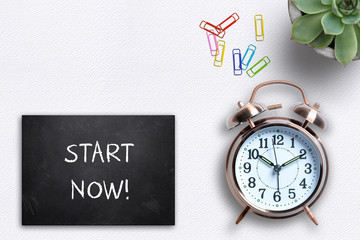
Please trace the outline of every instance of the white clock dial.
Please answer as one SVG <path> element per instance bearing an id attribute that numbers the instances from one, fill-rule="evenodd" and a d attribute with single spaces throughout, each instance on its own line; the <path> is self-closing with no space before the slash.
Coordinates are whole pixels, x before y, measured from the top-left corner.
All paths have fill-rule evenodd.
<path id="1" fill-rule="evenodd" d="M 265 127 L 247 137 L 237 152 L 234 168 L 237 185 L 242 192 L 245 198 L 253 205 L 259 208 L 274 211 L 283 211 L 295 208 L 307 200 L 314 192 L 319 182 L 321 157 L 317 147 L 310 138 L 295 129 L 284 126 L 273 126 Z"/>

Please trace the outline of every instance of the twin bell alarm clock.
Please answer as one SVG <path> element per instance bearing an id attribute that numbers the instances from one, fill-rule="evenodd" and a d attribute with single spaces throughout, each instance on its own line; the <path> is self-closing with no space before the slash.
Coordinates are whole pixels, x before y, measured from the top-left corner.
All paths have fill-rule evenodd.
<path id="1" fill-rule="evenodd" d="M 237 111 L 229 116 L 227 120 L 227 128 L 232 129 L 243 123 L 248 123 L 234 140 L 228 152 L 226 163 L 226 176 L 229 187 L 234 197 L 245 208 L 236 221 L 237 225 L 249 211 L 260 216 L 274 219 L 291 217 L 305 212 L 317 226 L 318 223 L 310 208 L 320 196 L 326 184 L 328 173 L 328 162 L 325 149 L 319 138 L 308 125 L 312 124 L 322 129 L 326 129 L 327 123 L 318 110 L 320 104 L 310 105 L 306 98 L 304 90 L 299 86 L 293 83 L 285 81 L 269 81 L 256 86 L 251 96 L 250 101 L 246 104 L 239 102 Z M 274 84 L 284 84 L 297 88 L 302 94 L 303 102 L 294 105 L 291 110 L 303 118 L 303 122 L 284 117 L 271 117 L 253 121 L 254 117 L 259 115 L 265 111 L 281 108 L 281 104 L 267 106 L 254 102 L 255 95 L 260 88 Z"/>

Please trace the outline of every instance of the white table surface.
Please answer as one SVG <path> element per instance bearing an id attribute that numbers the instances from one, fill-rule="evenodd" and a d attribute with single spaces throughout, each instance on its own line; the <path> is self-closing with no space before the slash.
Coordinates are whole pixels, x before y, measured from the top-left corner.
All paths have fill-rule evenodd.
<path id="1" fill-rule="evenodd" d="M 352 62 L 345 68 L 337 62 L 317 55 L 309 48 L 289 39 L 291 26 L 287 10 L 287 1 L 195 1 L 187 0 L 159 1 L 108 1 L 80 0 L 76 1 L 44 0 L 25 1 L 1 0 L 0 5 L 0 182 L 1 186 L 0 203 L 0 239 L 254 239 L 356 239 L 360 233 L 359 223 L 360 209 L 360 175 L 359 142 L 360 62 Z M 57 226 L 21 227 L 21 117 L 25 114 L 176 114 L 176 226 L 133 226 L 91 227 Z M 225 128 L 226 116 L 235 109 L 238 100 L 248 101 L 253 88 L 261 82 L 275 79 L 291 80 L 303 86 L 311 103 L 320 102 L 322 113 L 329 119 L 330 127 L 326 132 L 313 127 L 323 140 L 329 155 L 330 173 L 327 187 L 322 196 L 312 209 L 320 225 L 315 227 L 305 214 L 286 220 L 268 220 L 249 213 L 238 227 L 233 223 L 242 209 L 231 195 L 226 183 L 224 170 L 227 150 L 240 128 L 230 131 Z M 224 39 L 227 43 L 223 68 L 216 68 L 210 55 L 205 32 L 198 27 L 201 20 L 217 23 L 236 11 L 242 19 L 228 30 Z M 238 77 L 233 76 L 231 49 L 241 47 L 243 54 L 250 42 L 258 47 L 253 62 L 267 55 L 271 60 L 270 65 L 252 79 L 245 75 Z M 290 103 L 301 101 L 298 91 L 286 87 L 269 87 L 260 91 L 258 100 L 268 105 L 282 103 L 285 109 L 272 114 L 292 116 L 288 110 Z M 259 13 L 264 16 L 265 30 L 265 42 L 255 42 L 253 16 Z"/>

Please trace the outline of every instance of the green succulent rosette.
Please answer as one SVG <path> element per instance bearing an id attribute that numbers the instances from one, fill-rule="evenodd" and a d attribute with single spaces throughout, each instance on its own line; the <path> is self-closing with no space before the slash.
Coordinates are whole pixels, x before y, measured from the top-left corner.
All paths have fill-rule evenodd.
<path id="1" fill-rule="evenodd" d="M 309 44 L 315 48 L 323 48 L 329 46 L 334 40 L 335 44 L 334 47 L 336 60 L 345 65 L 353 60 L 357 53 L 360 54 L 360 0 L 293 0 L 293 2 L 298 9 L 306 14 L 299 18 L 292 24 L 292 39 L 304 44 Z"/>

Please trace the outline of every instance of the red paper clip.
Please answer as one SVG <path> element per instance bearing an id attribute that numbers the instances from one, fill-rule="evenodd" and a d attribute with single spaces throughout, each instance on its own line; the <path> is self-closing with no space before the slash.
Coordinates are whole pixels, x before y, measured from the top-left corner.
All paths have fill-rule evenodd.
<path id="1" fill-rule="evenodd" d="M 235 23 L 240 18 L 237 13 L 234 13 L 226 19 L 217 26 L 217 28 L 221 30 L 221 31 L 225 31 L 227 29 Z"/>
<path id="2" fill-rule="evenodd" d="M 220 38 L 223 38 L 225 35 L 225 31 L 220 29 L 220 28 L 208 22 L 204 21 L 202 21 L 199 26 L 201 28 L 210 33 L 215 35 Z"/>

